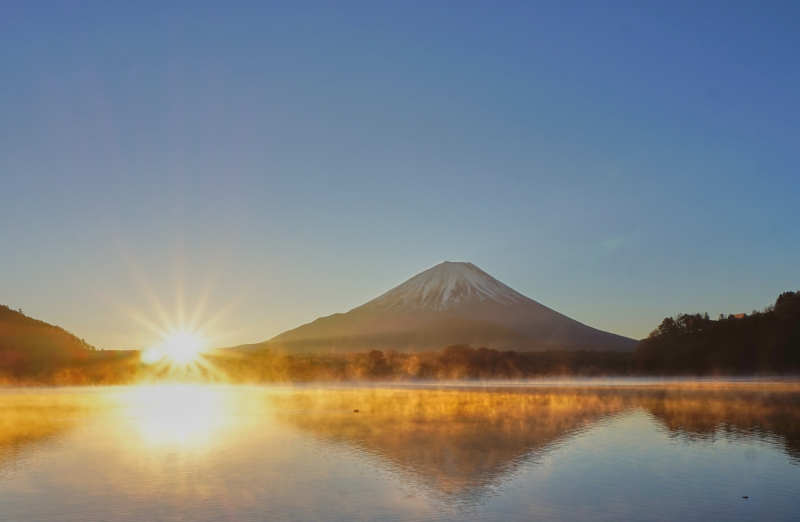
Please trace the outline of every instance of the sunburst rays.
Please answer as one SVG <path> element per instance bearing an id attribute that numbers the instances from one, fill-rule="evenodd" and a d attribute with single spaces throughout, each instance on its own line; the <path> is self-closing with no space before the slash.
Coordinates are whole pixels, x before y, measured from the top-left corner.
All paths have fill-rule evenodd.
<path id="1" fill-rule="evenodd" d="M 198 379 L 218 381 L 227 381 L 227 376 L 208 359 L 232 334 L 221 326 L 242 298 L 234 298 L 215 307 L 209 306 L 212 299 L 214 278 L 209 276 L 200 279 L 196 285 L 187 285 L 182 263 L 176 263 L 173 284 L 172 307 L 163 297 L 171 292 L 158 292 L 150 280 L 124 249 L 120 249 L 144 306 L 135 307 L 128 303 L 115 303 L 121 312 L 141 329 L 137 336 L 151 339 L 141 345 L 140 360 L 147 368 L 147 374 L 155 380 L 169 380 Z M 187 299 L 187 288 L 197 288 L 191 298 Z"/>

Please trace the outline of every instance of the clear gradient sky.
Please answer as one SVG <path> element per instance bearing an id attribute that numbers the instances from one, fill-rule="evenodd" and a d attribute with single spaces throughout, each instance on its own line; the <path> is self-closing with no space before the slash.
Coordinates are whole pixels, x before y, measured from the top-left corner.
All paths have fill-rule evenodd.
<path id="1" fill-rule="evenodd" d="M 64 327 L 100 347 L 144 346 L 157 340 L 133 316 L 158 320 L 157 300 L 171 321 L 178 321 L 180 294 L 189 310 L 209 296 L 201 317 L 221 316 L 212 328 L 220 345 L 260 341 L 316 317 L 352 308 L 441 260 L 469 260 L 517 290 L 589 325 L 635 337 L 645 336 L 664 316 L 684 312 L 735 313 L 769 305 L 780 291 L 800 288 L 800 3 L 750 2 L 631 3 L 637 8 L 554 3 L 435 3 L 330 2 L 328 6 L 178 6 L 100 2 L 93 5 L 31 8 L 4 2 L 0 23 L 0 302 Z"/>

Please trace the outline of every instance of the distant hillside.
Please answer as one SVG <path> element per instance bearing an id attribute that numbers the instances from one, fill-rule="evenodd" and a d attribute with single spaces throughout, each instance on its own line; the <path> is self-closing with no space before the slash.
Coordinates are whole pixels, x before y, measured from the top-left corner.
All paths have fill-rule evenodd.
<path id="1" fill-rule="evenodd" d="M 714 320 L 710 319 L 707 314 L 682 314 L 674 318 L 665 318 L 657 329 L 640 342 L 634 354 L 634 366 L 637 372 L 675 375 L 680 374 L 706 375 L 713 374 L 779 374 L 800 373 L 800 292 L 785 292 L 778 297 L 774 305 L 761 312 L 731 315 Z"/>
<path id="2" fill-rule="evenodd" d="M 471 345 L 506 350 L 529 351 L 560 350 L 597 350 L 632 351 L 637 341 L 590 327 L 545 306 L 515 291 L 471 263 L 461 262 L 444 262 L 422 272 L 378 297 L 348 312 L 324 317 L 281 334 L 266 342 L 249 347 L 282 349 L 291 352 L 347 352 L 371 350 L 432 351 L 451 345 Z"/>
<path id="3" fill-rule="evenodd" d="M 27 316 L 4 305 L 0 305 L 0 371 L 14 375 L 30 374 L 44 371 L 65 363 L 88 358 L 94 348 L 81 339 L 59 327 Z"/>

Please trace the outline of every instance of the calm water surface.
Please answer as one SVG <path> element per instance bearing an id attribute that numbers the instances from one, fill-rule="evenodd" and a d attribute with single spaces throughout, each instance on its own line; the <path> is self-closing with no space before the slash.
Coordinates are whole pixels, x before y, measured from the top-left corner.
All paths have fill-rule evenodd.
<path id="1" fill-rule="evenodd" d="M 595 386 L 554 384 L 506 387 L 449 387 L 287 388 L 169 385 L 123 388 L 0 389 L 0 521 L 319 520 L 800 520 L 800 385 L 796 383 L 651 383 L 630 381 Z"/>

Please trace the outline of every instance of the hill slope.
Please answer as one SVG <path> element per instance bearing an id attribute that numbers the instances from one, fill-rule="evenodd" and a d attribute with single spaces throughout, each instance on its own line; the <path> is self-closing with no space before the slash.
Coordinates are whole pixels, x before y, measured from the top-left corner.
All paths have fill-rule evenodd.
<path id="1" fill-rule="evenodd" d="M 632 350 L 636 344 L 634 340 L 587 326 L 553 310 L 517 292 L 469 262 L 444 262 L 420 273 L 378 297 L 346 313 L 327 316 L 283 333 L 264 343 L 251 346 L 310 352 L 359 351 L 372 349 L 425 351 L 440 349 L 448 345 L 459 344 L 525 351 L 553 349 L 588 350 Z"/>
<path id="2" fill-rule="evenodd" d="M 87 358 L 94 348 L 74 335 L 59 327 L 27 316 L 6 306 L 0 305 L 0 371 L 15 374 L 27 374 L 48 369 L 65 362 Z"/>

